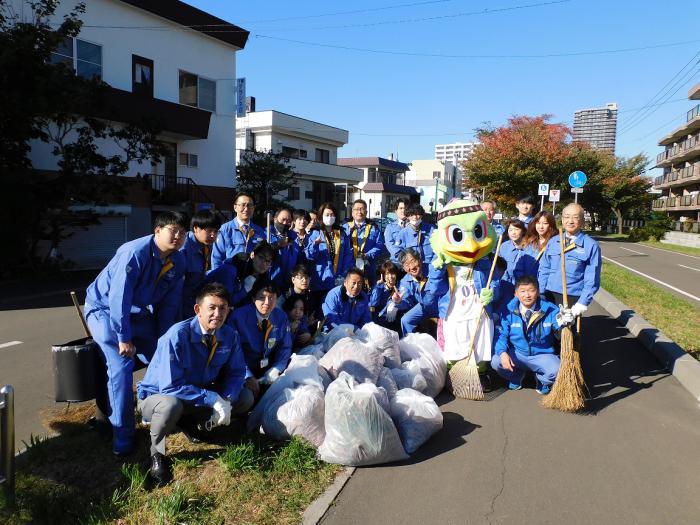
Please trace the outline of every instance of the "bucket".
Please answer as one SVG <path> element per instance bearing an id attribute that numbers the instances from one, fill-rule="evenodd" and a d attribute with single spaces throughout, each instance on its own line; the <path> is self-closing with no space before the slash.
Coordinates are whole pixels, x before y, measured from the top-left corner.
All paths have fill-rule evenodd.
<path id="1" fill-rule="evenodd" d="M 55 397 L 55 402 L 78 402 L 87 401 L 95 398 L 97 381 L 96 380 L 99 360 L 98 356 L 99 348 L 92 338 L 84 338 L 51 347 L 54 373 Z"/>

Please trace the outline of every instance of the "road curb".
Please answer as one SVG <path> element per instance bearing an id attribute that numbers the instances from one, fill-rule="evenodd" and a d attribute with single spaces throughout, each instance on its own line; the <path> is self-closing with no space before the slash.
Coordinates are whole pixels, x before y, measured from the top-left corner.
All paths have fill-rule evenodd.
<path id="1" fill-rule="evenodd" d="M 700 401 L 700 363 L 658 329 L 651 324 L 607 291 L 601 289 L 595 294 L 594 301 L 598 304 L 639 340 L 642 345 L 650 351 L 693 397 L 696 401 Z"/>
<path id="2" fill-rule="evenodd" d="M 321 520 L 338 495 L 355 471 L 357 467 L 346 467 L 337 475 L 333 484 L 307 508 L 303 515 L 303 525 L 317 525 Z"/>

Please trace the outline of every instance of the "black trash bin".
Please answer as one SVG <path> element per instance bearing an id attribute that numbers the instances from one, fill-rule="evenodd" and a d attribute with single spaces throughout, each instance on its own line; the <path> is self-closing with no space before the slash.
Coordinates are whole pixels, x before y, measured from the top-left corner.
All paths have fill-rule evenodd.
<path id="1" fill-rule="evenodd" d="M 52 346 L 52 353 L 55 388 L 55 402 L 79 402 L 95 399 L 98 383 L 97 377 L 101 362 L 98 357 L 99 348 L 92 338 L 82 338 L 65 344 Z"/>

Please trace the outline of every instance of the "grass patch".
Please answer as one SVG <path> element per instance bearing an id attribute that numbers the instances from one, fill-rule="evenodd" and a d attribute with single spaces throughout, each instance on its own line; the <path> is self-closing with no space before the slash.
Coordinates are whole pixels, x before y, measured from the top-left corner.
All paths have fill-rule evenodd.
<path id="1" fill-rule="evenodd" d="M 314 448 L 303 440 L 296 438 L 288 442 L 273 442 L 261 436 L 244 436 L 232 433 L 227 444 L 191 444 L 181 433 L 168 437 L 168 456 L 173 462 L 174 481 L 164 488 L 152 488 L 147 475 L 149 460 L 149 439 L 147 428 L 137 428 L 138 451 L 127 461 L 113 457 L 110 444 L 101 440 L 97 434 L 86 429 L 84 424 L 94 411 L 82 405 L 68 410 L 54 410 L 43 413 L 47 426 L 65 432 L 50 438 L 29 440 L 27 453 L 20 458 L 17 467 L 17 503 L 14 509 L 0 508 L 0 523 L 14 525 L 41 523 L 64 524 L 111 524 L 128 525 L 185 523 L 190 524 L 300 524 L 303 511 L 333 480 L 340 467 L 317 460 Z"/>
<path id="2" fill-rule="evenodd" d="M 700 310 L 690 303 L 615 265 L 605 262 L 602 267 L 601 280 L 602 287 L 636 312 L 696 358 L 700 358 L 700 339 L 698 335 L 698 326 L 700 326 Z"/>
<path id="3" fill-rule="evenodd" d="M 646 245 L 670 251 L 691 255 L 700 256 L 700 248 L 696 248 L 672 244 L 663 243 L 658 241 L 648 240 L 650 241 L 642 241 L 640 244 Z"/>

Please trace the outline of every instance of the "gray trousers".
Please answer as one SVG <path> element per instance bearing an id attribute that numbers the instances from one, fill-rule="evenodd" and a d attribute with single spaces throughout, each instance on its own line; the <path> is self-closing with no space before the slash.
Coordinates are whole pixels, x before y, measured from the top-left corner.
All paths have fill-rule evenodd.
<path id="1" fill-rule="evenodd" d="M 153 394 L 144 399 L 139 401 L 138 406 L 145 420 L 150 422 L 151 445 L 150 450 L 151 456 L 157 452 L 166 455 L 166 436 L 174 431 L 182 415 L 187 414 L 192 414 L 201 412 L 207 408 L 186 403 L 174 396 L 159 394 Z M 244 387 L 241 391 L 238 400 L 232 407 L 232 415 L 247 413 L 254 404 L 254 396 L 248 388 Z"/>

